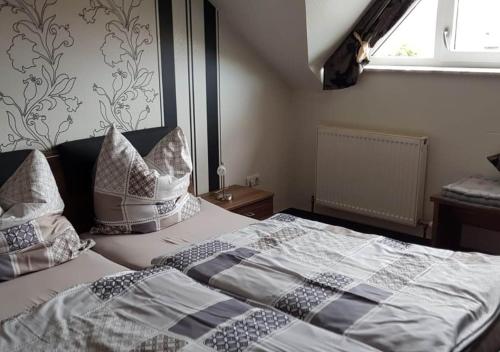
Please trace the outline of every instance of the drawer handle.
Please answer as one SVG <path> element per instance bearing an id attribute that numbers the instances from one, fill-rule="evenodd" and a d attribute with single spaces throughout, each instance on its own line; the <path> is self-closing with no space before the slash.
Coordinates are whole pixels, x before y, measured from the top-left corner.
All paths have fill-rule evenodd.
<path id="1" fill-rule="evenodd" d="M 253 212 L 249 212 L 245 214 L 245 216 L 250 217 L 254 217 L 257 215 Z"/>

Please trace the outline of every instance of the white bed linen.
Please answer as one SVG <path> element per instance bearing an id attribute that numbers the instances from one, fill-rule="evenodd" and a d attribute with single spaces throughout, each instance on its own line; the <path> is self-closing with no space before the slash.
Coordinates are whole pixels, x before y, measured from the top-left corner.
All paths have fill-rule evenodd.
<path id="1" fill-rule="evenodd" d="M 92 238 L 97 243 L 92 249 L 105 257 L 117 263 L 134 270 L 145 268 L 151 265 L 152 259 L 191 244 L 206 240 L 226 233 L 238 230 L 258 221 L 257 220 L 239 215 L 225 210 L 206 201 L 202 200 L 200 213 L 187 220 L 157 232 L 146 234 L 108 235 L 84 234 L 80 236 L 85 239 Z"/>
<path id="2" fill-rule="evenodd" d="M 0 283 L 0 320 L 5 320 L 41 303 L 45 302 L 58 293 L 76 285 L 94 281 L 104 276 L 127 270 L 128 269 L 115 263 L 92 251 L 86 251 L 77 258 L 73 260 L 51 268 L 19 277 L 12 280 Z"/>

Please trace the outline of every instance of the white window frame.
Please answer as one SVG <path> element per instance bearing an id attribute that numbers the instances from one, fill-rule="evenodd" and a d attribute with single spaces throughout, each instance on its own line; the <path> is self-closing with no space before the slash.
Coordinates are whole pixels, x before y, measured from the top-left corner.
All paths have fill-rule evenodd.
<path id="1" fill-rule="evenodd" d="M 396 67 L 401 66 L 459 68 L 497 69 L 500 68 L 500 52 L 476 52 L 460 51 L 453 49 L 452 43 L 455 41 L 457 29 L 457 19 L 459 0 L 436 0 L 438 3 L 434 58 L 398 57 L 384 57 L 384 58 L 372 56 L 368 68 L 371 66 L 385 66 Z M 382 38 L 372 50 L 372 55 L 376 52 L 405 19 L 405 17 L 383 38 Z"/>

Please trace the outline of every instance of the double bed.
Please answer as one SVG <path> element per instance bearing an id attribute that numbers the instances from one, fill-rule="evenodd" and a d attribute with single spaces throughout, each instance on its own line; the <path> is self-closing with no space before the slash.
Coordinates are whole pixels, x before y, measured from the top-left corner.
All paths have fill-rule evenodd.
<path id="1" fill-rule="evenodd" d="M 84 239 L 93 238 L 95 246 L 75 259 L 57 266 L 0 283 L 2 330 L 0 334 L 0 351 L 4 347 L 14 350 L 77 349 L 101 350 L 232 351 L 258 350 L 281 351 L 445 351 L 497 352 L 500 347 L 500 270 L 500 258 L 485 255 L 456 253 L 417 246 L 351 231 L 280 214 L 262 222 L 229 212 L 204 201 L 198 215 L 157 232 L 139 235 L 102 235 L 88 233 L 93 221 L 92 189 L 93 175 L 102 137 L 61 144 L 58 157 L 48 158 L 66 204 L 65 214 Z M 168 131 L 163 128 L 125 134 L 141 155 L 145 155 Z M 0 163 L 5 166 L 0 176 L 0 186 L 23 159 L 23 152 L 0 154 Z M 97 335 L 90 330 L 102 326 L 106 334 Z M 242 330 L 249 340 L 229 333 Z M 62 333 L 54 333 L 54 326 L 60 326 Z M 71 338 L 70 333 L 81 331 Z"/>

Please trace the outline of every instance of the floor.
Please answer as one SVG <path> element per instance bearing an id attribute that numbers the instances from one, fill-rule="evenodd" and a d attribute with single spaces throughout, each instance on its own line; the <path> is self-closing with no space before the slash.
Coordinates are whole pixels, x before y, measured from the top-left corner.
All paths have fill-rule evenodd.
<path id="1" fill-rule="evenodd" d="M 344 227 L 358 232 L 374 234 L 380 235 L 406 242 L 411 243 L 429 246 L 432 244 L 430 240 L 381 228 L 376 227 L 354 222 L 346 220 L 301 210 L 293 208 L 289 208 L 281 212 L 310 220 L 326 223 L 332 225 Z"/>

